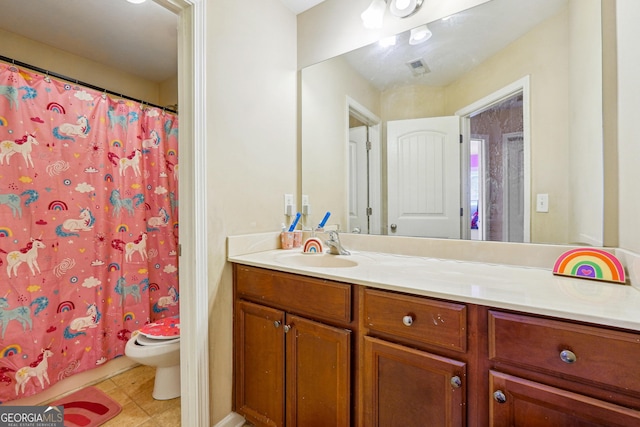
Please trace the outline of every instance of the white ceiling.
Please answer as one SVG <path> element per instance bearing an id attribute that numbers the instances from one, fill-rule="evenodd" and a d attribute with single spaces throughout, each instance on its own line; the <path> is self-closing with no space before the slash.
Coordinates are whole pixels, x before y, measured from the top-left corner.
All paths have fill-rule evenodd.
<path id="1" fill-rule="evenodd" d="M 123 0 L 0 0 L 0 28 L 22 36 L 156 82 L 161 82 L 177 74 L 177 16 L 163 7 L 151 1 L 136 5 Z M 280 0 L 293 12 L 298 14 L 325 0 Z M 0 55 L 4 55 L 0 42 Z"/>
<path id="2" fill-rule="evenodd" d="M 548 18 L 556 14 L 566 6 L 568 0 L 493 0 L 454 15 L 445 20 L 440 20 L 427 24 L 433 35 L 428 41 L 418 45 L 409 46 L 409 32 L 399 35 L 396 46 L 383 48 L 377 43 L 345 54 L 345 59 L 365 78 L 381 90 L 396 86 L 415 84 L 438 86 L 445 86 L 456 80 L 476 66 L 514 41 Z M 420 76 L 414 76 L 406 62 L 421 59 L 431 71 Z"/>

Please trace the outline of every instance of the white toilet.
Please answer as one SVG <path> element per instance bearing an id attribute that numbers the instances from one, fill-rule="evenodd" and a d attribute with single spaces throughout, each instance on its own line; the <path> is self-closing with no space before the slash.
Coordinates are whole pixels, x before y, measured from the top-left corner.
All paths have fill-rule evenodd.
<path id="1" fill-rule="evenodd" d="M 139 330 L 134 332 L 125 347 L 125 355 L 134 361 L 144 365 L 156 367 L 154 389 L 152 395 L 155 400 L 166 400 L 175 398 L 180 396 L 180 350 L 179 317 L 170 317 L 145 325 Z"/>

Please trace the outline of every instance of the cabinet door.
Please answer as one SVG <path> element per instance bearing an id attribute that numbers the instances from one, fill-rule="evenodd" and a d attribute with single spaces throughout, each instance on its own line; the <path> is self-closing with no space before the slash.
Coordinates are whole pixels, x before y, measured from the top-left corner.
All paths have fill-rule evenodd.
<path id="1" fill-rule="evenodd" d="M 288 314 L 286 323 L 290 328 L 286 335 L 287 381 L 287 427 L 325 427 L 329 426 L 346 427 L 350 426 L 351 388 L 351 354 L 350 350 L 351 331 L 329 326 Z"/>
<path id="2" fill-rule="evenodd" d="M 585 396 L 520 378 L 493 371 L 490 371 L 490 389 L 493 394 L 490 405 L 490 426 L 497 427 L 514 427 L 561 426 L 565 427 L 626 426 L 640 426 L 640 412 Z"/>
<path id="3" fill-rule="evenodd" d="M 236 305 L 235 360 L 235 389 L 236 411 L 246 417 L 257 425 L 279 427 L 284 426 L 284 397 L 285 393 L 284 374 L 284 365 L 285 361 L 284 346 L 285 335 L 283 332 L 284 312 L 244 301 L 238 301 Z"/>
<path id="4" fill-rule="evenodd" d="M 365 408 L 364 425 L 369 427 L 380 426 L 422 427 L 427 426 L 436 427 L 445 426 L 458 427 L 466 425 L 465 411 L 466 397 L 466 364 L 458 361 L 369 337 L 365 337 L 364 350 L 364 404 Z"/>

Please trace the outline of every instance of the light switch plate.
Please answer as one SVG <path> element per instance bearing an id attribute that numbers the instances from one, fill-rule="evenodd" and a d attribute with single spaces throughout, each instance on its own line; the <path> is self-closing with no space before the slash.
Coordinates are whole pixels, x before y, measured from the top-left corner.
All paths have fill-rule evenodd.
<path id="1" fill-rule="evenodd" d="M 294 207 L 294 201 L 293 194 L 284 194 L 284 213 L 287 217 L 293 215 Z"/>
<path id="2" fill-rule="evenodd" d="M 536 205 L 536 212 L 546 213 L 549 212 L 549 201 L 548 194 L 537 194 Z"/>

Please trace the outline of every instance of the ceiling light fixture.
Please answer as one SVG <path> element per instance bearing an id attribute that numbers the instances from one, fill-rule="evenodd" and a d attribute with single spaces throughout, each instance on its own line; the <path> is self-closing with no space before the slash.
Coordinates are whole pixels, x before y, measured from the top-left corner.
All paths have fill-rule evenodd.
<path id="1" fill-rule="evenodd" d="M 382 28 L 384 15 L 386 10 L 387 2 L 388 1 L 390 13 L 395 16 L 401 18 L 405 18 L 410 16 L 417 12 L 422 5 L 424 0 L 372 0 L 368 8 L 360 15 L 363 22 L 363 26 L 368 29 L 377 29 Z"/>
<path id="2" fill-rule="evenodd" d="M 389 7 L 391 13 L 395 16 L 401 18 L 405 18 L 410 16 L 417 12 L 423 3 L 423 0 L 391 0 Z"/>
<path id="3" fill-rule="evenodd" d="M 130 3 L 137 4 L 139 4 L 143 3 L 147 0 L 126 0 Z"/>
<path id="4" fill-rule="evenodd" d="M 409 45 L 416 45 L 424 42 L 428 40 L 432 36 L 432 32 L 428 28 L 426 24 L 415 28 L 411 30 L 410 34 Z"/>

